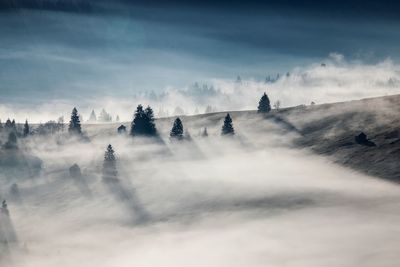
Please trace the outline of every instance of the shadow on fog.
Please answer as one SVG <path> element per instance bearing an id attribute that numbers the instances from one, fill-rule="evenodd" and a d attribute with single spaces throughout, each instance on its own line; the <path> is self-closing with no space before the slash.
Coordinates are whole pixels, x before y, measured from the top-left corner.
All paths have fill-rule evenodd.
<path id="1" fill-rule="evenodd" d="M 106 179 L 108 180 L 103 179 L 103 183 L 116 200 L 121 203 L 127 212 L 131 219 L 133 224 L 143 224 L 147 223 L 150 219 L 150 215 L 145 209 L 137 195 L 135 190 L 131 184 L 125 181 L 121 181 L 120 179 Z"/>
<path id="2" fill-rule="evenodd" d="M 317 203 L 312 199 L 299 194 L 298 196 L 291 194 L 281 194 L 283 195 L 271 196 L 265 196 L 250 198 L 245 198 L 205 199 L 201 201 L 189 204 L 182 207 L 177 211 L 169 212 L 152 217 L 152 222 L 174 221 L 189 224 L 193 223 L 203 216 L 213 214 L 232 214 L 238 212 L 253 212 L 255 216 L 262 216 L 269 215 L 307 208 L 315 205 Z"/>

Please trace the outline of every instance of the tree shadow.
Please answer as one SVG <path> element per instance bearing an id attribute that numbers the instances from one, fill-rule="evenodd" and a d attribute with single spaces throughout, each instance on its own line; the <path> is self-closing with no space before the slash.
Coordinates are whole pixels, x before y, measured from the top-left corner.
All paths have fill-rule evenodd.
<path id="1" fill-rule="evenodd" d="M 16 232 L 11 219 L 10 216 L 9 212 L 7 208 L 2 207 L 1 209 L 0 207 L 0 262 L 10 262 L 11 260 L 11 254 L 15 247 L 16 249 L 18 245 L 18 240 Z"/>
<path id="2" fill-rule="evenodd" d="M 124 182 L 117 178 L 107 178 L 103 179 L 103 183 L 116 200 L 120 202 L 128 212 L 133 224 L 144 224 L 150 220 L 150 216 L 143 206 L 140 200 L 137 196 L 136 190 L 134 189 L 132 185 L 125 181 Z"/>

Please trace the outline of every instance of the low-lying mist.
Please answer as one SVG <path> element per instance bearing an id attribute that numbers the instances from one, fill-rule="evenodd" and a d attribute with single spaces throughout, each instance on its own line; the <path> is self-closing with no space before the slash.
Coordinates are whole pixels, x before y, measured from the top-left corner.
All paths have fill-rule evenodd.
<path id="1" fill-rule="evenodd" d="M 165 117 L 184 114 L 189 115 L 207 113 L 216 111 L 253 110 L 257 107 L 257 102 L 263 93 L 267 92 L 273 106 L 278 100 L 281 108 L 300 105 L 308 105 L 312 102 L 319 104 L 324 103 L 345 101 L 400 93 L 400 65 L 388 59 L 375 63 L 366 63 L 361 61 L 347 60 L 342 54 L 332 53 L 325 59 L 306 66 L 301 66 L 280 74 L 279 78 L 275 78 L 276 73 L 265 73 L 270 80 L 244 76 L 238 81 L 234 73 L 231 79 L 224 79 L 217 77 L 212 77 L 207 80 L 194 81 L 185 87 L 166 85 L 154 91 L 141 92 L 138 87 L 134 85 L 129 94 L 120 95 L 120 91 L 113 88 L 104 88 L 103 93 L 92 95 L 88 97 L 75 93 L 71 94 L 71 98 L 58 99 L 53 97 L 47 100 L 37 96 L 31 95 L 29 99 L 37 99 L 37 103 L 30 103 L 14 101 L 0 103 L 0 112 L 3 122 L 9 117 L 21 123 L 27 119 L 32 123 L 44 123 L 62 116 L 67 119 L 72 107 L 76 106 L 82 116 L 82 122 L 88 122 L 92 109 L 98 116 L 104 108 L 115 123 L 117 114 L 121 121 L 128 121 L 132 119 L 133 107 L 141 103 L 146 103 L 153 107 L 156 117 Z"/>
<path id="2" fill-rule="evenodd" d="M 332 164 L 328 160 L 314 156 L 303 150 L 295 149 L 291 144 L 296 135 L 257 115 L 232 115 L 236 134 L 232 137 L 220 137 L 223 116 L 219 114 L 182 118 L 185 129 L 190 132 L 191 140 L 171 141 L 168 136 L 174 118 L 168 118 L 156 121 L 160 139 L 154 140 L 116 133 L 116 124 L 82 126 L 91 141 L 62 140 L 62 136 L 36 136 L 20 141 L 20 149 L 42 160 L 41 174 L 12 176 L 1 172 L 0 196 L 7 201 L 10 215 L 1 217 L 1 266 L 61 266 L 97 267 L 102 266 L 341 266 L 397 266 L 399 259 L 400 237 L 398 227 L 400 220 L 400 191 L 396 185 L 350 171 Z M 118 182 L 108 183 L 102 180 L 102 168 L 104 152 L 109 143 L 113 146 L 117 158 Z M 74 164 L 79 164 L 81 176 L 71 177 L 69 168 Z M 209 137 L 203 137 L 198 133 L 207 126 Z M 15 234 L 13 239 L 7 238 L 13 230 Z"/>

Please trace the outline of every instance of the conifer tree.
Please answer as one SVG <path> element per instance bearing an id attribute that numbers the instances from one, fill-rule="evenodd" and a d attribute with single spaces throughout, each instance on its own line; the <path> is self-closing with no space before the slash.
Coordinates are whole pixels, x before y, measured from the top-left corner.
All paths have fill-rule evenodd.
<path id="1" fill-rule="evenodd" d="M 15 131 L 14 133 L 13 131 L 9 133 L 8 140 L 4 145 L 4 148 L 7 149 L 16 149 L 18 148 L 17 143 L 17 137 L 15 133 Z"/>
<path id="2" fill-rule="evenodd" d="M 97 117 L 95 111 L 93 110 L 92 109 L 88 122 L 96 122 L 97 121 Z"/>
<path id="3" fill-rule="evenodd" d="M 229 113 L 225 116 L 224 123 L 222 127 L 221 135 L 234 135 L 234 130 L 232 122 L 232 120 Z"/>
<path id="4" fill-rule="evenodd" d="M 204 128 L 201 134 L 202 137 L 207 137 L 208 135 L 207 127 L 204 127 Z"/>
<path id="5" fill-rule="evenodd" d="M 30 134 L 30 130 L 29 125 L 27 120 L 26 119 L 24 126 L 23 132 L 23 136 L 26 137 Z"/>
<path id="6" fill-rule="evenodd" d="M 6 200 L 3 200 L 1 208 L 1 213 L 5 214 L 5 215 L 9 216 L 9 212 L 8 207 Z"/>
<path id="7" fill-rule="evenodd" d="M 70 121 L 68 130 L 70 134 L 82 134 L 80 119 L 78 113 L 77 109 L 74 107 L 73 111 L 72 109 L 71 119 Z"/>
<path id="8" fill-rule="evenodd" d="M 3 129 L 3 125 L 1 121 L 1 118 L 0 121 L 0 131 L 4 130 Z"/>
<path id="9" fill-rule="evenodd" d="M 183 139 L 183 135 L 184 131 L 182 122 L 180 118 L 179 117 L 175 119 L 173 126 L 170 133 L 170 137 L 176 139 L 180 140 Z"/>
<path id="10" fill-rule="evenodd" d="M 271 108 L 270 103 L 270 101 L 266 93 L 264 93 L 259 102 L 258 109 L 258 113 L 266 113 L 270 112 Z"/>
<path id="11" fill-rule="evenodd" d="M 157 132 L 156 127 L 154 121 L 154 115 L 153 110 L 149 107 L 148 107 L 144 110 L 142 105 L 138 105 L 138 106 L 134 115 L 134 118 L 131 125 L 131 135 L 134 136 L 155 136 Z"/>
<path id="12" fill-rule="evenodd" d="M 110 143 L 107 147 L 107 148 L 104 155 L 103 170 L 103 180 L 116 180 L 118 174 L 116 164 L 116 159 L 114 153 L 114 151 Z"/>
<path id="13" fill-rule="evenodd" d="M 149 106 L 148 106 L 145 111 L 147 126 L 147 134 L 151 136 L 157 135 L 156 134 L 156 128 L 154 120 L 154 113 L 151 107 Z"/>
<path id="14" fill-rule="evenodd" d="M 5 124 L 5 129 L 10 130 L 12 129 L 12 123 L 10 119 L 8 118 Z"/>

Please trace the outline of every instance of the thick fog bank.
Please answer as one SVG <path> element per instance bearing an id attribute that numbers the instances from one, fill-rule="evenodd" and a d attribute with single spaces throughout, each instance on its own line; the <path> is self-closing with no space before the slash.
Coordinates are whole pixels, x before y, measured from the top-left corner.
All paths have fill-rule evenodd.
<path id="1" fill-rule="evenodd" d="M 83 127 L 91 142 L 64 141 L 61 145 L 57 137 L 33 137 L 21 144 L 42 161 L 42 171 L 34 177 L 15 177 L 0 180 L 0 197 L 7 199 L 9 215 L 1 218 L 2 262 L 9 266 L 80 266 L 84 267 L 105 266 L 322 266 L 396 266 L 399 260 L 400 236 L 398 228 L 400 221 L 400 190 L 396 185 L 358 174 L 331 164 L 327 161 L 290 147 L 291 140 L 297 133 L 289 133 L 279 125 L 255 115 L 232 116 L 236 135 L 226 138 L 219 136 L 223 118 L 217 115 L 193 118 L 183 118 L 183 125 L 190 133 L 191 141 L 171 142 L 168 135 L 173 119 L 156 121 L 161 140 L 155 141 L 116 134 L 115 125 L 92 125 Z M 117 158 L 118 181 L 108 182 L 102 179 L 102 168 L 104 152 L 108 144 L 112 144 Z M 15 239 L 3 241 L 5 234 L 15 230 Z M 209 137 L 202 137 L 198 134 L 207 125 Z M 79 165 L 80 173 L 69 169 L 75 163 Z"/>

